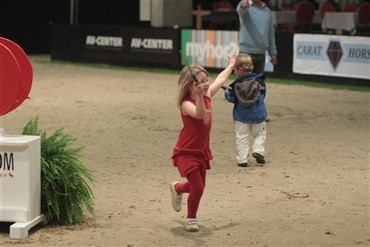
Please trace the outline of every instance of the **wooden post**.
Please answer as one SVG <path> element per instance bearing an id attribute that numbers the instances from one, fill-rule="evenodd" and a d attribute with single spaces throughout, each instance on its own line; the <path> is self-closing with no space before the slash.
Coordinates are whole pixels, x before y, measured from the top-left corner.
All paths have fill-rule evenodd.
<path id="1" fill-rule="evenodd" d="M 202 10 L 201 5 L 197 5 L 197 10 L 196 10 L 192 12 L 196 17 L 196 29 L 201 29 L 202 27 L 202 16 L 204 15 L 208 15 L 212 12 L 208 10 Z"/>

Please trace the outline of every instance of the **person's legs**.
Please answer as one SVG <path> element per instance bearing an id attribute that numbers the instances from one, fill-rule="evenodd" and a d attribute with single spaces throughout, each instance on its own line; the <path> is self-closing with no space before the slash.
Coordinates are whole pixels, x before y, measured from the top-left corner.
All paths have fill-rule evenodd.
<path id="1" fill-rule="evenodd" d="M 187 181 L 185 182 L 177 183 L 175 187 L 176 192 L 179 194 L 186 193 L 190 193 L 190 186 L 189 181 Z"/>
<path id="2" fill-rule="evenodd" d="M 267 123 L 263 122 L 262 123 L 256 124 L 251 125 L 252 129 L 251 133 L 254 137 L 254 141 L 252 147 L 252 156 L 256 159 L 257 163 L 263 164 L 265 163 L 264 156 L 265 152 L 266 130 L 266 124 Z"/>
<path id="3" fill-rule="evenodd" d="M 264 73 L 265 71 L 265 55 L 257 54 L 248 54 L 251 56 L 253 63 L 254 67 L 253 72 L 256 73 Z"/>
<path id="4" fill-rule="evenodd" d="M 206 172 L 204 168 L 200 168 L 192 172 L 187 175 L 188 182 L 189 188 L 190 186 L 190 191 L 187 202 L 188 202 L 188 211 L 187 218 L 191 218 L 194 219 L 197 217 L 197 213 L 201 198 L 202 197 L 205 186 Z"/>
<path id="5" fill-rule="evenodd" d="M 176 184 L 175 189 L 178 194 L 189 193 L 188 200 L 188 213 L 187 218 L 196 218 L 196 214 L 199 206 L 200 200 L 202 196 L 205 186 L 205 180 L 206 174 L 205 169 L 201 168 L 199 168 L 192 172 L 187 175 L 187 177 L 188 181 Z"/>
<path id="6" fill-rule="evenodd" d="M 176 192 L 180 194 L 185 193 L 189 193 L 188 200 L 188 212 L 187 217 L 185 221 L 185 229 L 188 231 L 198 231 L 199 229 L 197 218 L 197 212 L 199 207 L 200 201 L 204 191 L 206 180 L 206 171 L 204 167 L 200 167 L 187 175 L 188 182 L 185 182 L 176 184 Z"/>
<path id="7" fill-rule="evenodd" d="M 239 166 L 246 167 L 248 164 L 249 141 L 248 135 L 249 129 L 248 124 L 243 123 L 238 121 L 235 121 L 236 142 L 237 154 L 236 158 Z"/>

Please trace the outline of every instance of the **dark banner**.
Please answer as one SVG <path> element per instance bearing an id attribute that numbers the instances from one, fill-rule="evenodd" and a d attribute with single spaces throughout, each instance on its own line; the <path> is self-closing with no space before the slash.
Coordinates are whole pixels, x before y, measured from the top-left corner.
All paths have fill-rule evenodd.
<path id="1" fill-rule="evenodd" d="M 87 26 L 81 25 L 75 26 L 54 24 L 51 29 L 51 42 L 52 46 L 51 53 L 51 58 L 58 60 L 84 61 L 89 62 L 110 63 L 128 65 L 146 65 L 163 66 L 177 68 L 180 66 L 180 56 L 179 52 L 180 46 L 180 30 L 169 28 L 168 29 L 121 27 L 123 26 Z"/>
<path id="2" fill-rule="evenodd" d="M 180 55 L 179 51 L 180 47 L 180 32 L 178 29 L 168 28 L 129 28 L 128 31 L 129 46 L 128 49 L 129 60 L 133 62 L 147 63 L 159 65 L 169 65 L 177 69 L 180 65 Z"/>
<path id="3" fill-rule="evenodd" d="M 126 27 L 112 26 L 83 26 L 81 31 L 82 35 L 82 48 L 82 59 L 85 61 L 101 62 L 114 63 L 127 63 L 128 51 L 128 45 L 129 41 L 127 36 L 128 30 Z"/>

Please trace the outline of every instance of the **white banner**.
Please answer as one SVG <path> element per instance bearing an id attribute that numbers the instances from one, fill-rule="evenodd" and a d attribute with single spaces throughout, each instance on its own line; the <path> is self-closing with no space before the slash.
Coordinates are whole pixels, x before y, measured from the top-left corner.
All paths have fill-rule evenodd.
<path id="1" fill-rule="evenodd" d="M 181 35 L 181 46 L 186 58 L 190 63 L 197 64 L 209 68 L 225 68 L 228 63 L 228 55 L 235 55 L 239 53 L 238 40 L 239 32 L 235 31 L 200 30 L 183 29 Z M 265 72 L 273 72 L 274 68 L 270 61 L 271 59 L 266 51 L 265 68 Z M 181 64 L 185 65 L 183 60 Z"/>
<path id="2" fill-rule="evenodd" d="M 327 35 L 295 34 L 294 37 L 293 60 L 293 73 L 320 75 L 343 77 L 367 79 L 370 79 L 370 37 Z"/>

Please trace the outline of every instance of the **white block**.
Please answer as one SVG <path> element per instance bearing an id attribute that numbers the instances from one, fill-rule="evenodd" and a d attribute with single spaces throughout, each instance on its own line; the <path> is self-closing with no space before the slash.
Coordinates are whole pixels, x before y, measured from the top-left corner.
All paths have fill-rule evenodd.
<path id="1" fill-rule="evenodd" d="M 45 218 L 41 214 L 41 142 L 39 136 L 0 136 L 0 221 L 9 222 L 16 222 L 10 228 L 10 234 L 12 238 L 22 238 L 28 236 L 28 230 Z"/>
<path id="2" fill-rule="evenodd" d="M 39 223 L 43 223 L 46 224 L 45 216 L 41 215 L 29 222 L 21 223 L 15 223 L 10 226 L 10 238 L 15 239 L 22 239 L 28 236 L 28 232 L 31 228 Z"/>

